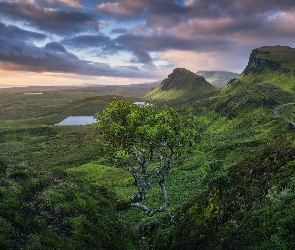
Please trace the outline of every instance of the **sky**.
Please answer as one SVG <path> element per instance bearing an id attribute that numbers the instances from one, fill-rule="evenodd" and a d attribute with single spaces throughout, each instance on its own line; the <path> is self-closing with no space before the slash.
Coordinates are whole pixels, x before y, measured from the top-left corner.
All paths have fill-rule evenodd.
<path id="1" fill-rule="evenodd" d="M 165 79 L 176 67 L 182 67 L 195 72 L 199 70 L 220 70 L 241 73 L 247 64 L 252 49 L 267 45 L 286 45 L 295 48 L 295 1 L 291 0 L 116 0 L 0 0 L 0 85 L 71 85 L 94 84 L 130 84 L 151 82 Z"/>

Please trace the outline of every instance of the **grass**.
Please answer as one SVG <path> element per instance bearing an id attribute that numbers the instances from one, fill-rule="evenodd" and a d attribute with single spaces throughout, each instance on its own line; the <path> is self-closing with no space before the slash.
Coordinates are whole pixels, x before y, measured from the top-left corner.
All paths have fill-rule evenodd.
<path id="1" fill-rule="evenodd" d="M 23 122 L 27 123 L 33 118 L 37 118 L 37 121 L 32 120 L 32 124 L 45 122 L 46 125 L 54 124 L 56 120 L 51 120 L 57 117 L 61 120 L 71 115 L 93 115 L 97 112 L 104 110 L 106 104 L 112 101 L 113 97 L 118 96 L 128 97 L 133 96 L 137 100 L 141 100 L 140 97 L 147 93 L 151 87 L 147 85 L 129 87 L 117 87 L 115 86 L 91 88 L 71 87 L 64 89 L 64 87 L 36 87 L 22 88 L 0 89 L 0 97 L 1 101 L 0 106 L 0 129 L 6 124 L 6 127 L 13 126 L 13 121 L 23 120 Z M 27 92 L 39 92 L 44 93 L 41 95 L 32 95 L 24 94 Z M 5 122 L 10 121 L 7 125 Z"/>
<path id="2" fill-rule="evenodd" d="M 295 105 L 285 105 L 287 106 L 282 106 L 278 111 L 280 115 L 281 116 L 293 121 L 295 121 Z"/>
<path id="3" fill-rule="evenodd" d="M 97 135 L 92 126 L 54 126 L 53 123 L 67 115 L 82 114 L 90 114 L 103 109 L 113 96 L 102 96 L 102 92 L 93 89 L 49 90 L 42 96 L 25 96 L 20 92 L 0 94 L 1 103 L 0 129 L 0 249 L 39 249 L 43 247 L 54 249 L 96 249 L 148 249 L 147 245 L 154 245 L 155 249 L 168 249 L 188 246 L 195 247 L 228 249 L 240 246 L 251 249 L 284 249 L 294 245 L 294 166 L 294 147 L 295 135 L 285 120 L 272 114 L 272 107 L 294 100 L 294 90 L 289 86 L 293 80 L 288 78 L 279 78 L 267 73 L 265 77 L 249 75 L 232 83 L 219 92 L 187 101 L 159 102 L 171 104 L 178 108 L 183 115 L 197 115 L 199 119 L 197 126 L 201 134 L 201 140 L 184 157 L 181 163 L 172 170 L 166 182 L 168 195 L 167 206 L 177 223 L 171 223 L 167 213 L 155 216 L 158 220 L 147 234 L 139 235 L 131 228 L 149 220 L 140 210 L 133 208 L 126 211 L 116 211 L 119 202 L 127 200 L 137 191 L 131 174 L 121 169 L 108 166 L 99 147 L 95 142 Z M 154 207 L 161 203 L 161 190 L 156 186 L 151 189 L 152 198 L 146 201 L 146 205 Z M 278 112 L 292 120 L 294 106 L 283 106 Z"/>

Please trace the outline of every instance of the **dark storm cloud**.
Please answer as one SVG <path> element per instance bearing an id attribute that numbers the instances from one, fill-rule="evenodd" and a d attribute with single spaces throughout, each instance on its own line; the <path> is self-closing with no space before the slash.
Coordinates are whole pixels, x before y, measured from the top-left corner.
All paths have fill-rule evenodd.
<path id="1" fill-rule="evenodd" d="M 271 11 L 287 11 L 295 8 L 295 2 L 288 0 L 237 0 L 197 0 L 191 1 L 186 5 L 178 5 L 172 1 L 168 0 L 160 0 L 158 1 L 153 1 L 147 10 L 148 14 L 153 17 L 155 16 L 170 17 L 178 17 L 178 20 L 185 20 L 193 18 L 214 18 L 230 16 L 241 17 L 239 16 L 249 15 L 253 16 L 259 13 L 265 13 Z"/>
<path id="2" fill-rule="evenodd" d="M 222 37 L 215 40 L 204 37 L 198 37 L 194 39 L 183 38 L 175 36 L 169 35 L 164 36 L 160 35 L 141 35 L 125 34 L 127 35 L 122 35 L 115 39 L 117 43 L 122 45 L 124 48 L 134 52 L 136 54 L 138 49 L 144 50 L 149 52 L 158 51 L 164 51 L 168 49 L 191 50 L 196 50 L 200 49 L 204 51 L 212 49 L 212 47 L 217 47 L 221 48 L 227 45 L 227 41 L 222 40 Z"/>
<path id="3" fill-rule="evenodd" d="M 2 70 L 24 71 L 37 72 L 41 73 L 44 72 L 69 73 L 85 75 L 100 76 L 127 77 L 143 77 L 143 73 L 136 67 L 110 67 L 108 64 L 92 62 L 80 59 L 73 54 L 66 51 L 62 45 L 56 42 L 47 43 L 44 48 L 37 47 L 31 44 L 27 44 L 23 41 L 9 40 L 4 40 L 0 39 L 0 65 Z"/>
<path id="4" fill-rule="evenodd" d="M 52 50 L 50 51 L 55 51 L 59 52 L 66 53 L 66 51 L 64 47 L 59 43 L 55 42 L 49 42 L 51 43 L 47 43 L 45 46 L 45 49 Z"/>
<path id="5" fill-rule="evenodd" d="M 188 1 L 188 5 L 178 4 L 170 0 L 159 0 L 155 1 L 149 0 L 137 0 L 135 5 L 133 0 L 120 0 L 118 1 L 106 1 L 99 5 L 99 10 L 115 18 L 119 19 L 129 17 L 139 18 L 144 16 L 147 22 L 145 26 L 165 29 L 163 28 L 172 27 L 180 23 L 195 19 L 214 20 L 231 17 L 234 19 L 238 20 L 246 17 L 250 19 L 259 15 L 264 18 L 276 11 L 289 11 L 295 9 L 295 1 L 285 0 L 238 0 L 195 0 Z"/>
<path id="6" fill-rule="evenodd" d="M 86 13 L 79 11 L 72 11 L 57 9 L 48 9 L 44 8 L 31 4 L 27 2 L 5 2 L 1 1 L 0 4 L 0 15 L 14 21 L 22 21 L 26 23 L 43 31 L 63 35 L 85 31 L 85 29 L 96 28 L 96 21 L 94 15 Z"/>
<path id="7" fill-rule="evenodd" d="M 62 42 L 63 44 L 78 48 L 97 48 L 101 49 L 106 53 L 114 53 L 119 51 L 122 47 L 117 45 L 115 42 L 108 37 L 104 35 L 81 35 L 72 38 L 63 40 Z"/>
<path id="8" fill-rule="evenodd" d="M 3 23 L 0 22 L 0 60 L 4 66 L 20 70 L 27 70 L 39 72 L 47 71 L 108 76 L 143 76 L 138 67 L 134 66 L 112 68 L 108 64 L 97 63 L 79 59 L 77 55 L 81 56 L 82 52 L 88 53 L 85 58 L 101 54 L 105 59 L 107 55 L 113 55 L 122 51 L 131 53 L 131 58 L 123 58 L 134 64 L 140 63 L 142 67 L 149 68 L 152 73 L 158 56 L 154 53 L 179 51 L 232 53 L 238 48 L 248 53 L 253 48 L 267 44 L 274 43 L 278 44 L 295 39 L 295 1 L 287 0 L 204 0 L 116 0 L 36 0 L 32 3 L 28 1 L 0 1 L 0 15 Z M 43 39 L 52 40 L 43 47 L 38 47 L 33 44 Z M 15 27 L 4 24 L 7 20 L 15 23 Z M 105 25 L 103 30 L 99 28 L 100 23 Z M 19 28 L 27 26 L 30 31 Z M 76 55 L 70 52 L 72 48 L 75 53 L 81 52 Z M 37 30 L 43 33 L 31 32 Z M 16 27 L 20 22 L 22 26 Z M 54 36 L 58 34 L 59 40 Z M 245 53 L 246 60 L 249 55 Z"/>
<path id="9" fill-rule="evenodd" d="M 140 63 L 149 64 L 147 63 L 152 63 L 153 60 L 149 54 L 145 51 L 137 47 L 134 47 L 131 51 L 135 57 L 132 60 L 131 58 L 131 62 Z"/>
<path id="10" fill-rule="evenodd" d="M 229 15 L 238 17 L 242 15 L 252 15 L 260 13 L 265 13 L 271 11 L 288 11 L 295 8 L 295 3 L 294 1 L 286 0 L 245 0 L 237 1 L 233 0 L 225 1 L 212 0 L 208 0 L 208 4 L 209 8 L 213 6 L 215 7 L 212 9 L 219 9 L 221 14 L 222 12 L 224 16 L 225 15 Z M 201 3 L 198 0 L 194 2 L 198 2 Z"/>
<path id="11" fill-rule="evenodd" d="M 47 37 L 43 34 L 37 33 L 38 32 L 33 32 L 21 29 L 19 27 L 12 25 L 7 25 L 1 22 L 0 23 L 0 38 L 5 39 L 11 39 L 34 40 L 42 40 L 46 38 Z"/>
<path id="12" fill-rule="evenodd" d="M 207 37 L 196 37 L 193 39 L 183 38 L 175 36 L 169 35 L 142 35 L 126 34 L 122 35 L 115 39 L 116 43 L 120 44 L 124 49 L 130 51 L 135 57 L 130 61 L 145 64 L 149 64 L 153 63 L 153 59 L 149 53 L 154 52 L 163 52 L 168 50 L 197 51 L 203 52 L 206 51 L 212 51 L 213 48 L 221 50 L 228 48 L 233 44 L 225 40 L 220 37 L 208 39 Z"/>

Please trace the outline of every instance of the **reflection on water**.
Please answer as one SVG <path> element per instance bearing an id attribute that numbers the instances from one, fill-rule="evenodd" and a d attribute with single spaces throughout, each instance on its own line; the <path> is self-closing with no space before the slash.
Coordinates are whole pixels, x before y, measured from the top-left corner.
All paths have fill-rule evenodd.
<path id="1" fill-rule="evenodd" d="M 92 124 L 96 122 L 96 119 L 92 116 L 72 116 L 68 117 L 56 125 L 83 125 Z"/>
<path id="2" fill-rule="evenodd" d="M 56 125 L 82 125 L 93 124 L 97 122 L 95 118 L 92 116 L 70 116 L 68 117 Z M 144 102 L 135 102 L 135 104 L 140 105 L 149 105 L 148 103 Z M 35 93 L 38 94 L 40 93 Z M 41 92 L 40 94 L 42 94 Z"/>

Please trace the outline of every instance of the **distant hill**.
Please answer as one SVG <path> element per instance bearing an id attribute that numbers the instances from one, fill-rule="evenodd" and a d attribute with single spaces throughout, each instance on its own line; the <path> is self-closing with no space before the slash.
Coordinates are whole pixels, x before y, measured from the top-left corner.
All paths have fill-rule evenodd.
<path id="1" fill-rule="evenodd" d="M 197 71 L 197 73 L 196 74 L 201 76 L 205 78 L 208 82 L 214 86 L 221 88 L 225 86 L 228 82 L 234 78 L 236 78 L 240 75 L 237 73 L 230 72 L 224 71 Z"/>
<path id="2" fill-rule="evenodd" d="M 217 90 L 217 88 L 213 86 L 208 82 L 206 81 L 204 77 L 198 75 L 184 68 L 176 68 L 168 77 L 162 81 L 160 85 L 154 88 L 147 94 L 145 96 L 146 99 L 156 99 L 169 100 L 179 98 L 188 98 L 193 97 L 200 96 L 213 91 Z"/>

